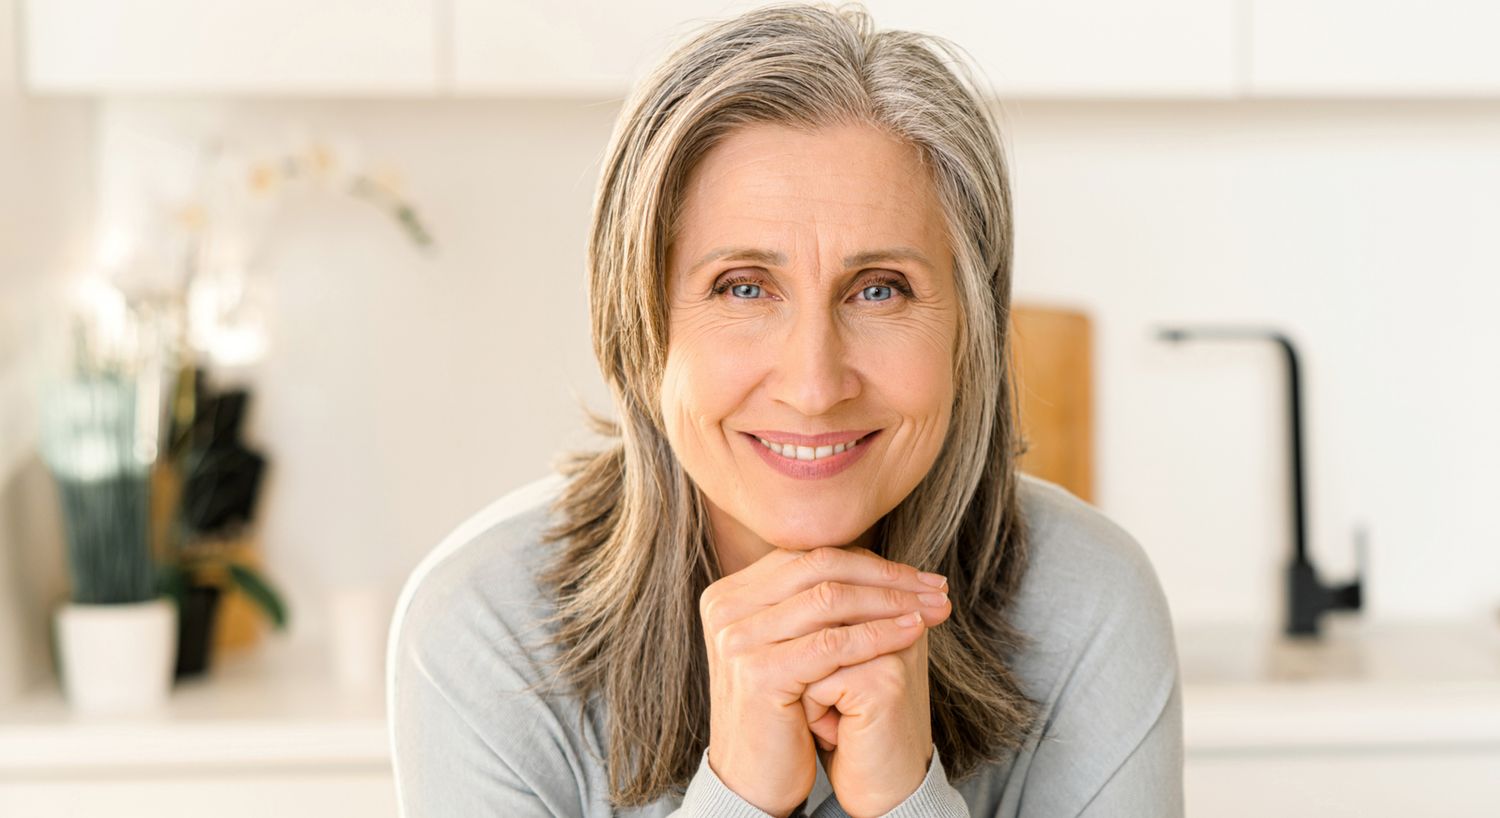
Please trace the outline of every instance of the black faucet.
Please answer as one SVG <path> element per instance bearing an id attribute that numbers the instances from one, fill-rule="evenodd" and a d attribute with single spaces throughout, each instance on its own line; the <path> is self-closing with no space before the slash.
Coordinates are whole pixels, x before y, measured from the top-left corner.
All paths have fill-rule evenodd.
<path id="1" fill-rule="evenodd" d="M 1305 495 L 1300 371 L 1297 352 L 1291 340 L 1283 333 L 1275 330 L 1218 327 L 1214 328 L 1161 328 L 1157 337 L 1163 341 L 1180 342 L 1192 339 L 1251 339 L 1272 340 L 1284 350 L 1287 367 L 1290 440 L 1290 462 L 1295 551 L 1288 567 L 1287 617 L 1284 631 L 1289 637 L 1319 637 L 1319 620 L 1324 611 L 1359 610 L 1362 606 L 1362 582 L 1366 572 L 1368 556 L 1366 530 L 1362 526 L 1357 528 L 1355 541 L 1357 565 L 1354 580 L 1344 585 L 1326 585 L 1320 580 L 1307 552 L 1307 521 Z"/>

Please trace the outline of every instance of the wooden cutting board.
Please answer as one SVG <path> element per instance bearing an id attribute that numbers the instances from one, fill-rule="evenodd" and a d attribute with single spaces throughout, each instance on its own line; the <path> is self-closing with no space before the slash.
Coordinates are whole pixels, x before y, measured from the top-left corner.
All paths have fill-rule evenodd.
<path id="1" fill-rule="evenodd" d="M 1011 359 L 1016 375 L 1021 429 L 1030 447 L 1017 464 L 1022 471 L 1059 484 L 1083 500 L 1092 502 L 1094 493 L 1093 440 L 1092 332 L 1090 318 L 1081 311 L 1065 308 L 1013 303 L 1011 323 Z"/>

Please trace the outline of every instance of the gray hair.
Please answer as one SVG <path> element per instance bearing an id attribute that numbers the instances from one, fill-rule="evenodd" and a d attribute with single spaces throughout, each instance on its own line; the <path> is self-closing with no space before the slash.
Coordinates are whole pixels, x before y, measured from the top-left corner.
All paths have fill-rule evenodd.
<path id="1" fill-rule="evenodd" d="M 1026 568 L 1027 532 L 1017 498 L 1016 458 L 1023 452 L 1008 345 L 1013 230 L 1008 175 L 999 131 L 959 47 L 939 37 L 904 31 L 877 31 L 863 6 L 782 3 L 709 24 L 681 44 L 634 89 L 617 120 L 597 189 L 587 260 L 594 349 L 616 405 L 619 421 L 593 417 L 596 428 L 618 441 L 601 451 L 573 454 L 562 467 L 570 479 L 547 537 L 564 545 L 538 580 L 557 602 L 550 642 L 557 650 L 557 678 L 578 698 L 600 697 L 610 710 L 610 796 L 614 806 L 640 806 L 687 785 L 708 742 L 709 678 L 697 597 L 720 576 L 703 499 L 668 446 L 657 398 L 667 347 L 666 252 L 677 232 L 686 179 L 707 151 L 740 125 L 769 123 L 815 131 L 831 124 L 871 126 L 917 147 L 942 203 L 961 307 L 952 421 L 940 455 L 921 483 L 878 524 L 877 549 L 884 557 L 947 575 L 954 609 L 946 624 L 928 633 L 933 736 L 951 780 L 959 781 L 1022 743 L 1034 723 L 1037 703 L 1025 696 L 1007 661 L 1027 640 L 1004 616 Z"/>

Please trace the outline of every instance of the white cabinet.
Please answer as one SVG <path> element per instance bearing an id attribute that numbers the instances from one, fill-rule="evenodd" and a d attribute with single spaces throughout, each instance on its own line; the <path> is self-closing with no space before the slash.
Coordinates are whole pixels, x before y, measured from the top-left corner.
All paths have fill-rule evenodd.
<path id="1" fill-rule="evenodd" d="M 112 818 L 249 818 L 323 818 L 327 816 L 359 816 L 363 818 L 397 818 L 393 775 L 388 771 L 303 767 L 277 770 L 226 770 L 215 774 L 133 773 L 124 776 L 105 773 L 87 777 L 62 777 L 15 780 L 0 779 L 0 815 L 39 818 L 70 818 L 74 816 L 108 816 Z"/>
<path id="2" fill-rule="evenodd" d="M 1417 816 L 1476 818 L 1500 815 L 1500 629 L 1489 617 L 1476 621 L 1379 622 L 1335 616 L 1326 618 L 1321 640 L 1288 640 L 1269 627 L 1216 624 L 1178 628 L 1177 640 L 1184 681 L 1185 794 L 1188 815 L 1221 818 L 1410 818 Z"/>
<path id="3" fill-rule="evenodd" d="M 971 54 L 1001 98 L 1233 97 L 1237 92 L 1235 1 L 1223 0 L 1000 0 L 980 4 L 969 0 L 869 0 L 867 4 L 878 26 L 929 32 L 948 38 Z"/>
<path id="4" fill-rule="evenodd" d="M 462 96 L 622 96 L 673 44 L 709 20 L 728 17 L 763 3 L 752 0 L 719 0 L 691 3 L 680 0 L 645 0 L 627 3 L 602 3 L 583 0 L 554 0 L 550 2 L 479 0 L 452 0 L 452 92 Z"/>
<path id="5" fill-rule="evenodd" d="M 1236 92 L 1233 0 L 1001 0 L 983 4 L 965 0 L 866 0 L 877 28 L 898 28 L 934 33 L 951 39 L 970 54 L 1000 97 L 1228 97 Z M 453 90 L 462 95 L 600 94 L 621 95 L 679 40 L 704 23 L 765 4 L 746 0 L 707 2 L 660 0 L 628 4 L 501 2 L 493 0 L 453 0 Z"/>
<path id="6" fill-rule="evenodd" d="M 1302 752 L 1286 750 L 1204 756 L 1190 755 L 1184 768 L 1187 815 L 1227 818 L 1409 818 L 1416 816 L 1442 816 L 1446 818 L 1493 818 L 1500 810 L 1500 748 L 1446 747 L 1376 747 Z"/>
<path id="7" fill-rule="evenodd" d="M 764 4 L 765 0 L 641 0 L 624 4 L 561 0 L 317 0 L 23 0 L 21 33 L 28 89 L 39 94 L 183 93 L 312 96 L 621 97 L 659 59 L 701 25 Z M 1500 96 L 1500 3 L 1484 0 L 1080 0 L 864 0 L 878 27 L 925 31 L 947 37 L 968 53 L 997 97 L 1017 99 Z"/>
<path id="8" fill-rule="evenodd" d="M 1500 4 L 1485 0 L 1250 0 L 1248 41 L 1251 45 L 1249 91 L 1252 96 L 1401 97 L 1500 96 Z"/>
<path id="9" fill-rule="evenodd" d="M 329 95 L 622 96 L 669 48 L 703 24 L 764 4 L 764 0 L 645 0 L 629 3 L 523 0 L 157 0 L 27 0 L 23 20 L 28 88 L 36 93 L 188 93 L 312 96 Z M 1002 97 L 1230 97 L 1237 91 L 1234 0 L 1004 0 L 980 5 L 967 0 L 869 0 L 867 5 L 879 27 L 913 29 L 947 36 L 971 54 L 996 92 Z"/>
<path id="10" fill-rule="evenodd" d="M 31 91 L 39 93 L 177 93 L 315 95 L 430 94 L 439 91 L 438 0 L 130 0 L 30 0 L 22 7 L 26 82 Z"/>
<path id="11" fill-rule="evenodd" d="M 397 806 L 382 686 L 354 688 L 339 684 L 325 644 L 295 643 L 274 638 L 250 651 L 218 656 L 209 675 L 178 681 L 165 707 L 156 712 L 129 716 L 87 717 L 70 711 L 56 683 L 48 683 L 0 705 L 0 816 L 111 816 L 115 818 L 233 818 L 343 816 L 396 818 Z"/>

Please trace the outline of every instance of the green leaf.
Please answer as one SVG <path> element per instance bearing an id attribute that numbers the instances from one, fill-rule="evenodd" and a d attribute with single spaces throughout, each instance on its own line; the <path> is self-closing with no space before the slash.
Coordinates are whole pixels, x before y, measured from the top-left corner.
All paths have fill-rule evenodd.
<path id="1" fill-rule="evenodd" d="M 278 594 L 257 572 L 246 566 L 231 562 L 228 566 L 229 575 L 234 582 L 248 597 L 262 608 L 277 630 L 284 630 L 287 622 L 287 614 L 285 606 Z"/>

